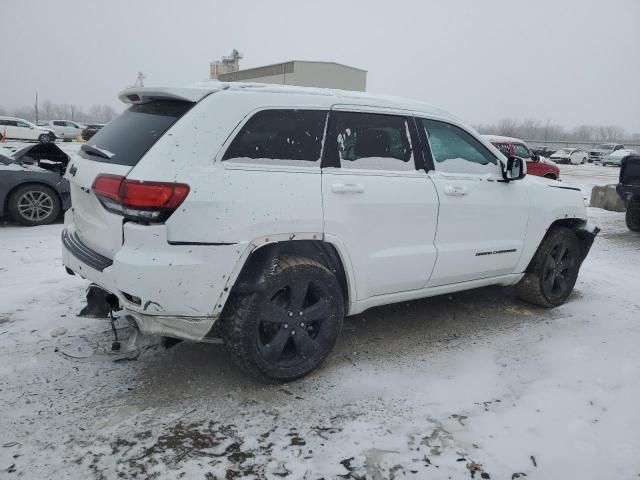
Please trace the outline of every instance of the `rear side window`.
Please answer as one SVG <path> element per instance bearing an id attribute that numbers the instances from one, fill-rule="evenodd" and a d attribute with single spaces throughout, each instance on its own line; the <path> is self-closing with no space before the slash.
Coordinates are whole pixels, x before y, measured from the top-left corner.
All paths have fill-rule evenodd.
<path id="1" fill-rule="evenodd" d="M 66 122 L 62 121 L 55 121 L 52 123 L 56 126 L 62 126 L 62 127 L 66 126 Z"/>
<path id="2" fill-rule="evenodd" d="M 320 159 L 322 140 L 324 134 L 327 111 L 315 110 L 297 110 L 276 109 L 261 111 L 252 116 L 241 129 L 231 143 L 222 160 L 237 159 L 262 159 L 304 161 L 315 162 Z"/>
<path id="3" fill-rule="evenodd" d="M 370 113 L 348 112 L 337 111 L 332 113 L 332 128 L 327 140 L 328 148 L 334 149 L 330 154 L 339 159 L 341 168 L 352 168 L 393 171 L 402 170 L 415 170 L 408 121 L 406 117 L 393 115 Z"/>
<path id="4" fill-rule="evenodd" d="M 85 144 L 81 148 L 82 156 L 93 161 L 123 165 L 135 166 L 144 155 L 167 130 L 193 106 L 193 102 L 163 100 L 133 105 L 101 129 Z"/>

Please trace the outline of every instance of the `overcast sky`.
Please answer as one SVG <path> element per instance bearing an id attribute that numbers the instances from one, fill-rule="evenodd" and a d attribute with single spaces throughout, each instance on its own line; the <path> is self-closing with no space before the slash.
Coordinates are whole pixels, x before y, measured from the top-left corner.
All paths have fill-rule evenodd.
<path id="1" fill-rule="evenodd" d="M 245 68 L 294 59 L 335 61 L 368 70 L 368 91 L 421 99 L 444 108 L 471 123 L 492 123 L 504 117 L 537 119 L 570 127 L 582 124 L 618 124 L 630 132 L 640 132 L 640 0 L 549 0 L 527 1 L 506 0 L 390 1 L 315 1 L 111 0 L 0 0 L 2 27 L 0 31 L 0 106 L 7 108 L 33 105 L 36 89 L 40 99 L 86 106 L 104 102 L 119 108 L 117 92 L 133 83 L 139 70 L 146 75 L 146 85 L 186 84 L 208 78 L 209 63 L 236 48 L 246 56 L 240 66 Z"/>

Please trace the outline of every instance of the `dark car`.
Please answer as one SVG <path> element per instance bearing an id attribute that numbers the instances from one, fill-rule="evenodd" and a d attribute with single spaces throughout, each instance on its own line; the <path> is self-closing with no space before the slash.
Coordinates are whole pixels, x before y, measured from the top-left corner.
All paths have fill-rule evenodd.
<path id="1" fill-rule="evenodd" d="M 63 177 L 70 157 L 55 144 L 49 143 L 28 145 L 14 151 L 0 149 L 0 216 L 9 215 L 19 223 L 30 226 L 49 224 L 56 220 L 62 211 L 71 206 L 69 183 Z"/>
<path id="2" fill-rule="evenodd" d="M 557 151 L 555 150 L 557 149 L 552 149 L 546 146 L 538 146 L 540 147 L 535 147 L 530 150 L 536 155 L 548 158 Z"/>
<path id="3" fill-rule="evenodd" d="M 629 230 L 636 232 L 640 232 L 640 155 L 630 155 L 623 158 L 621 162 L 621 167 L 617 191 L 623 201 L 626 208 L 626 222 Z"/>
<path id="4" fill-rule="evenodd" d="M 87 141 L 93 137 L 104 125 L 105 124 L 88 124 L 83 130 L 81 134 L 82 138 L 86 141 Z"/>

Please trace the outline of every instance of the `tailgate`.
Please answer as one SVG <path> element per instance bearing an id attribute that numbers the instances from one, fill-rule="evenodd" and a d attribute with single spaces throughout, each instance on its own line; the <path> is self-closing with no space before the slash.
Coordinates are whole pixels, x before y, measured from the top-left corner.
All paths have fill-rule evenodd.
<path id="1" fill-rule="evenodd" d="M 80 241 L 93 250 L 111 259 L 123 244 L 123 217 L 106 210 L 92 191 L 91 187 L 96 177 L 100 174 L 109 174 L 126 176 L 133 167 L 129 166 L 98 162 L 76 157 L 67 172 L 66 177 L 69 181 L 73 212 L 73 220 L 75 231 Z"/>
<path id="2" fill-rule="evenodd" d="M 92 190 L 92 185 L 98 175 L 105 174 L 125 177 L 138 163 L 152 146 L 193 106 L 193 102 L 173 100 L 154 100 L 133 105 L 105 126 L 81 147 L 79 154 L 74 156 L 71 166 L 67 170 L 65 177 L 69 180 L 73 211 L 73 222 L 78 239 L 89 248 L 102 255 L 112 259 L 123 244 L 123 216 L 109 211 L 103 206 Z"/>

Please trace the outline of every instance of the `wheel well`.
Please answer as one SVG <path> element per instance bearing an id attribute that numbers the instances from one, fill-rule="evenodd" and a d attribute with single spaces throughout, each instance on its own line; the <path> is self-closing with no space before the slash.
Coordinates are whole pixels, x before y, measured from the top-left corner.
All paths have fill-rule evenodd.
<path id="1" fill-rule="evenodd" d="M 349 306 L 349 292 L 346 271 L 336 248 L 331 244 L 323 241 L 313 240 L 293 240 L 268 244 L 253 251 L 245 263 L 232 289 L 235 293 L 247 293 L 261 290 L 264 281 L 264 277 L 275 270 L 280 256 L 289 255 L 295 255 L 309 258 L 320 263 L 330 270 L 337 278 L 343 293 L 345 308 Z"/>
<path id="2" fill-rule="evenodd" d="M 546 178 L 547 178 L 551 179 L 556 180 L 557 178 L 556 174 L 552 173 L 548 173 L 543 176 Z"/>
<path id="3" fill-rule="evenodd" d="M 54 188 L 46 183 L 40 182 L 27 182 L 18 184 L 11 188 L 7 193 L 5 197 L 3 208 L 3 212 L 7 213 L 8 209 L 8 205 L 12 195 L 18 189 L 22 187 L 30 185 L 41 186 L 47 187 L 53 191 L 60 203 L 62 210 L 63 204 L 63 200 L 60 195 L 58 191 Z"/>
<path id="4" fill-rule="evenodd" d="M 583 228 L 588 224 L 585 220 L 576 218 L 568 218 L 566 219 L 559 219 L 553 222 L 549 227 L 547 233 L 555 227 L 564 227 L 573 230 L 579 240 L 582 252 L 582 258 L 584 259 L 588 253 L 595 238 L 595 235 Z M 596 233 L 599 232 L 599 228 Z"/>

